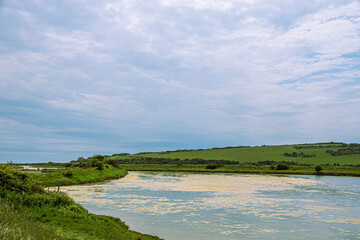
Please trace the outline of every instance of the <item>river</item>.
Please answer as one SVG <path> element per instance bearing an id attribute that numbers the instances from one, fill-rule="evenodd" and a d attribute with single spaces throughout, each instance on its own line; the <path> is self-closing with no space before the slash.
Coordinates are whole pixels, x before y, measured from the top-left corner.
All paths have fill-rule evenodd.
<path id="1" fill-rule="evenodd" d="M 152 172 L 131 172 L 124 178 L 99 184 L 63 187 L 64 191 L 77 202 L 80 203 L 92 213 L 118 217 L 130 226 L 131 230 L 158 236 L 167 240 L 200 239 L 212 240 L 255 239 L 360 239 L 360 178 L 349 177 L 315 176 L 289 176 L 267 175 L 225 174 L 166 173 Z"/>

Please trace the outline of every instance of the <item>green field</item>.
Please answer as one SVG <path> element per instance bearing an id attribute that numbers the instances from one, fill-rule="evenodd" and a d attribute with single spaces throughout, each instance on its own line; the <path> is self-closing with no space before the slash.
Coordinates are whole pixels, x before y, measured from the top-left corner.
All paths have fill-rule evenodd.
<path id="1" fill-rule="evenodd" d="M 327 164 L 356 165 L 360 164 L 360 154 L 343 155 L 333 156 L 325 151 L 330 150 L 335 151 L 342 148 L 343 143 L 325 143 L 323 144 L 308 144 L 286 145 L 273 146 L 245 147 L 216 148 L 212 149 L 186 150 L 171 151 L 165 152 L 142 153 L 124 156 L 112 156 L 108 159 L 121 159 L 141 157 L 154 158 L 161 158 L 182 159 L 180 160 L 198 158 L 208 160 L 228 160 L 237 161 L 241 163 L 255 163 L 259 161 L 275 161 L 279 162 L 283 161 L 290 162 L 294 161 L 299 164 L 319 164 L 323 165 Z M 294 153 L 292 152 L 301 153 L 301 152 L 305 155 L 315 155 L 312 157 L 305 157 L 301 156 L 293 157 L 288 157 L 284 156 L 284 153 Z"/>

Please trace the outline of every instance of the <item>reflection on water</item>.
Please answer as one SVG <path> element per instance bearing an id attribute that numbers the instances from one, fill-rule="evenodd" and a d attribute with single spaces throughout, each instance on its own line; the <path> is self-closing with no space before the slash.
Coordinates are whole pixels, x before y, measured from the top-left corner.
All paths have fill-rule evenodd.
<path id="1" fill-rule="evenodd" d="M 119 217 L 129 225 L 131 229 L 145 233 L 156 235 L 166 239 L 236 239 L 242 238 L 275 239 L 360 239 L 360 179 L 343 177 L 286 176 L 263 175 L 223 174 L 154 173 L 148 172 L 130 172 L 125 178 L 101 184 L 92 185 L 72 186 L 64 188 L 67 193 L 91 212 Z"/>

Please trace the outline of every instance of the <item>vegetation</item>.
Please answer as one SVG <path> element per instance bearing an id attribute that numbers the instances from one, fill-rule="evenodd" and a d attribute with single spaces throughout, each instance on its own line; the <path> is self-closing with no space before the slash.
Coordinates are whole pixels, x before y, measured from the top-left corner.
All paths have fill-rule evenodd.
<path id="1" fill-rule="evenodd" d="M 330 142 L 328 143 L 305 144 L 289 145 L 252 147 L 246 146 L 191 150 L 187 149 L 171 151 L 157 152 L 143 152 L 136 154 L 123 153 L 104 156 L 102 161 L 116 167 L 122 167 L 128 170 L 154 170 L 161 171 L 165 170 L 174 171 L 215 171 L 253 173 L 276 173 L 307 174 L 320 174 L 316 170 L 314 173 L 314 166 L 319 165 L 323 168 L 322 174 L 331 175 L 344 175 L 359 176 L 360 165 L 360 161 L 358 157 L 350 155 L 342 155 L 341 157 L 329 155 L 329 151 L 334 151 L 341 152 L 343 147 L 351 148 L 353 152 L 360 147 L 360 144 L 355 143 L 349 144 L 338 142 Z M 81 158 L 71 163 L 75 166 L 81 164 L 88 164 L 94 161 L 94 157 L 86 159 Z M 288 161 L 289 157 L 293 157 L 294 161 Z M 304 149 L 300 152 L 294 151 L 296 149 Z"/>
<path id="2" fill-rule="evenodd" d="M 287 165 L 280 163 L 276 166 L 276 170 L 288 170 L 289 168 Z"/>
<path id="3" fill-rule="evenodd" d="M 318 165 L 315 167 L 315 170 L 318 175 L 322 169 L 322 167 Z"/>
<path id="4" fill-rule="evenodd" d="M 335 150 L 327 150 L 326 152 L 331 154 L 333 156 L 347 155 L 360 154 L 360 147 L 350 147 L 346 148 L 342 148 Z"/>
<path id="5" fill-rule="evenodd" d="M 105 161 L 112 159 L 121 162 L 121 164 L 128 164 L 132 163 L 139 164 L 191 164 L 185 161 L 196 160 L 207 160 L 214 161 L 218 160 L 227 161 L 232 161 L 235 166 L 236 161 L 241 164 L 248 163 L 256 163 L 260 161 L 275 161 L 279 162 L 284 161 L 288 161 L 289 157 L 284 155 L 284 153 L 290 153 L 291 156 L 295 152 L 296 152 L 296 163 L 301 164 L 312 164 L 321 165 L 332 164 L 351 165 L 356 166 L 360 164 L 359 158 L 355 155 L 332 155 L 327 152 L 327 150 L 336 151 L 339 149 L 344 148 L 344 146 L 354 149 L 360 145 L 355 143 L 351 144 L 331 142 L 328 143 L 308 144 L 285 145 L 273 146 L 254 146 L 256 147 L 245 146 L 220 148 L 187 150 L 181 150 L 161 152 L 154 152 L 140 153 L 132 155 L 111 156 L 105 157 Z M 209 162 L 203 163 L 195 162 L 193 164 L 212 164 Z M 230 165 L 229 163 L 217 163 L 222 164 Z M 302 148 L 300 152 L 295 151 Z"/>
<path id="6" fill-rule="evenodd" d="M 141 157 L 135 156 L 135 157 L 123 159 L 120 159 L 116 160 L 111 158 L 107 161 L 113 162 L 116 161 L 118 165 L 119 164 L 191 164 L 215 164 L 238 165 L 239 163 L 238 161 L 224 160 L 209 160 L 197 158 L 189 159 L 169 158 L 147 157 Z"/>
<path id="7" fill-rule="evenodd" d="M 55 239 L 61 239 L 59 235 L 56 232 L 54 228 L 40 224 L 41 223 L 32 219 L 30 211 L 21 211 L 21 213 L 15 209 L 9 204 L 0 199 L 0 239 L 36 239 L 42 240 Z"/>
<path id="8" fill-rule="evenodd" d="M 74 167 L 62 169 L 54 170 L 43 170 L 41 174 L 34 173 L 32 176 L 33 178 L 42 183 L 42 185 L 46 187 L 57 186 L 81 184 L 89 183 L 100 182 L 107 180 L 115 179 L 123 177 L 128 173 L 125 169 L 120 169 L 107 165 L 102 169 L 104 170 L 99 170 L 98 167 L 82 168 L 78 167 Z"/>
<path id="9" fill-rule="evenodd" d="M 224 165 L 216 164 L 210 164 L 206 166 L 206 169 L 212 169 L 210 170 L 216 169 L 223 166 Z"/>
<path id="10" fill-rule="evenodd" d="M 29 175 L 18 171 L 6 165 L 0 165 L 0 223 L 0 235 L 2 239 L 120 239 L 159 239 L 159 238 L 130 231 L 127 226 L 123 222 L 116 218 L 91 214 L 79 204 L 75 203 L 70 197 L 60 192 L 51 192 L 47 191 Z M 74 178 L 77 176 L 77 172 L 72 170 Z"/>
<path id="11" fill-rule="evenodd" d="M 157 171 L 180 172 L 207 172 L 230 173 L 238 173 L 261 174 L 283 174 L 312 175 L 317 174 L 314 170 L 314 165 L 288 165 L 288 170 L 276 170 L 276 165 L 225 165 L 218 167 L 215 169 L 206 169 L 206 166 L 202 165 L 183 165 L 165 164 L 161 165 L 155 164 L 123 164 L 121 166 L 129 171 Z M 322 165 L 321 175 L 342 176 L 360 176 L 360 167 L 348 166 Z"/>
<path id="12" fill-rule="evenodd" d="M 284 153 L 284 156 L 287 157 L 305 157 L 303 158 L 315 157 L 315 154 L 304 154 L 303 152 L 297 153 L 298 152 L 294 152 L 290 153 Z"/>
<path id="13" fill-rule="evenodd" d="M 61 168 L 36 171 L 30 174 L 17 171 L 10 167 L 11 161 L 6 165 L 0 165 L 0 239 L 159 239 L 155 237 L 131 231 L 122 221 L 116 218 L 91 214 L 85 209 L 63 193 L 47 191 L 43 187 L 59 186 L 99 182 L 122 177 L 126 175 L 128 170 L 203 172 L 220 172 L 271 174 L 313 174 L 347 176 L 360 176 L 360 160 L 356 154 L 360 154 L 360 144 L 355 143 L 351 144 L 331 142 L 327 143 L 253 147 L 246 146 L 190 150 L 181 150 L 152 153 L 141 153 L 132 155 L 127 153 L 114 154 L 110 156 L 95 155 L 87 159 L 80 157 L 75 161 L 63 163 L 31 164 L 37 167 L 55 166 Z M 301 148 L 301 152 L 293 151 Z M 293 157 L 292 161 L 288 161 L 289 157 Z"/>

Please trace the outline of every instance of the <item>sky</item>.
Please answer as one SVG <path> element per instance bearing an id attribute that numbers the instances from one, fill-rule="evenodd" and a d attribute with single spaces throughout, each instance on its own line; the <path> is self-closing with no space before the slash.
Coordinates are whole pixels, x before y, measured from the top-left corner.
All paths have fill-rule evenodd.
<path id="1" fill-rule="evenodd" d="M 205 148 L 247 145 L 270 145 L 332 141 L 360 142 L 360 1 L 338 0 L 158 0 L 75 0 L 0 0 L 0 162 L 63 162 L 99 154 Z"/>

